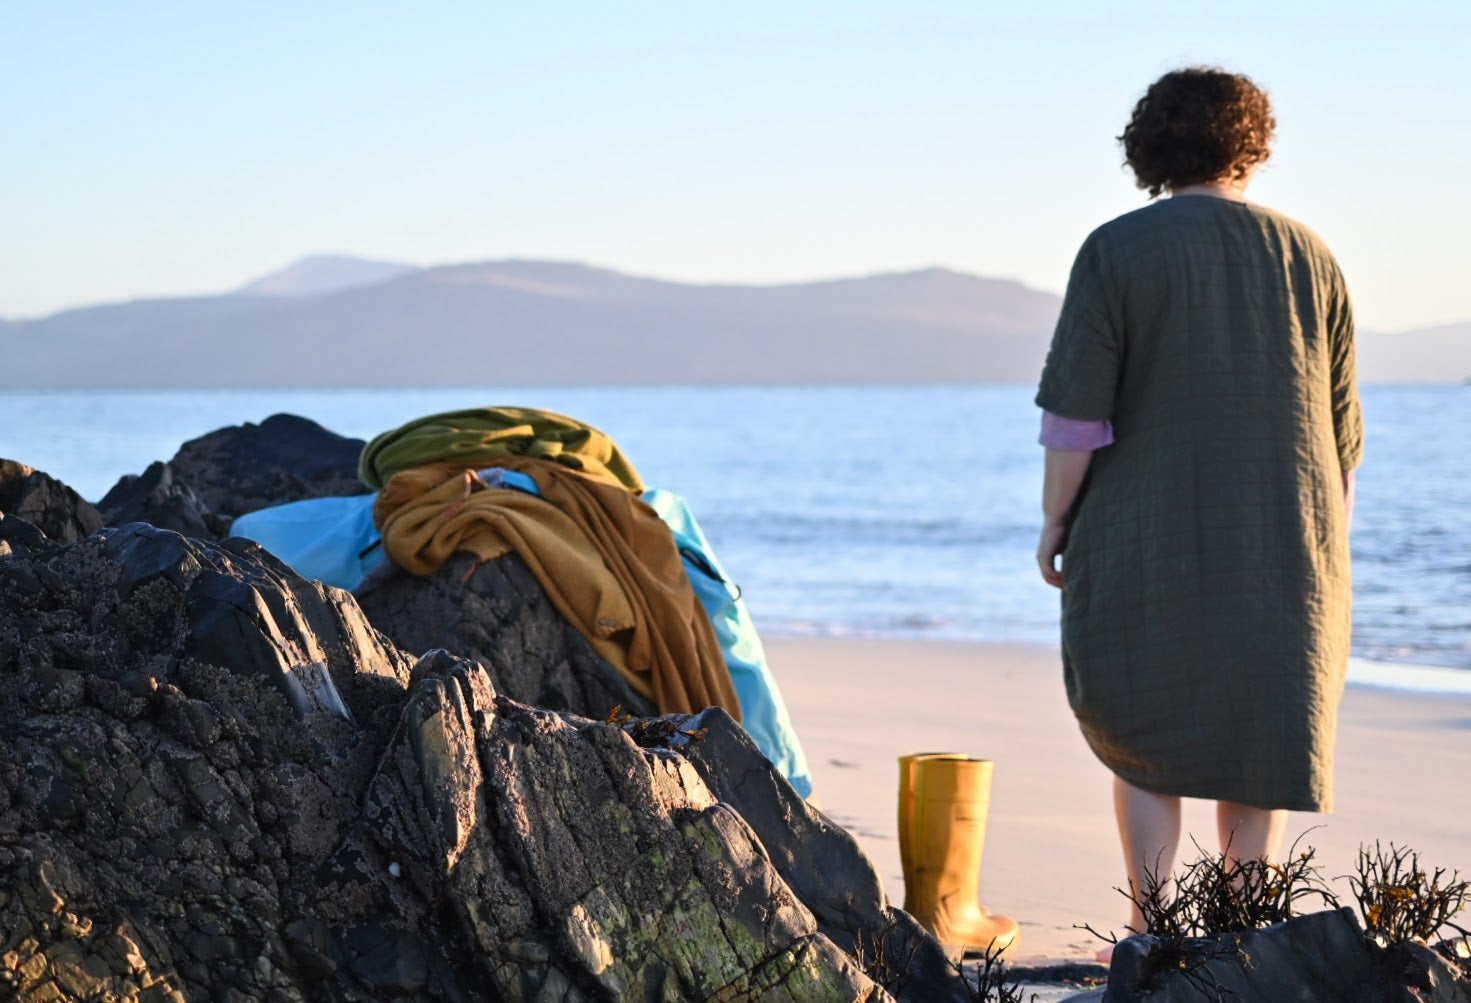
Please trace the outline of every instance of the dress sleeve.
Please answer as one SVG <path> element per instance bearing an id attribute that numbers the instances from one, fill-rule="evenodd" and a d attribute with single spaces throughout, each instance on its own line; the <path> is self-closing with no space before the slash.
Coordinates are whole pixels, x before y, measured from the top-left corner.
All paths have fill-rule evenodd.
<path id="1" fill-rule="evenodd" d="M 1038 443 L 1048 448 L 1063 450 L 1092 451 L 1112 444 L 1114 440 L 1112 425 L 1109 421 L 1080 421 L 1059 416 L 1049 411 L 1043 411 Z"/>
<path id="2" fill-rule="evenodd" d="M 1334 427 L 1341 470 L 1346 473 L 1356 468 L 1362 460 L 1364 441 L 1364 425 L 1359 396 L 1356 371 L 1356 332 L 1351 301 L 1341 275 L 1337 275 L 1336 294 L 1329 312 L 1330 344 L 1332 356 L 1331 389 Z"/>
<path id="3" fill-rule="evenodd" d="M 1110 258 L 1105 252 L 1100 231 L 1095 231 L 1085 242 L 1075 260 L 1035 400 L 1036 405 L 1059 416 L 1082 421 L 1099 421 L 1111 418 L 1123 351 L 1121 290 L 1113 277 Z"/>

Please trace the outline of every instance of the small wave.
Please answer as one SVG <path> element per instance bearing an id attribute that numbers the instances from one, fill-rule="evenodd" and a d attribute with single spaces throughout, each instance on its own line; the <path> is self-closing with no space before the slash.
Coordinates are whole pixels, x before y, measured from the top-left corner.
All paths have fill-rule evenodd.
<path id="1" fill-rule="evenodd" d="M 1471 696 L 1471 671 L 1461 668 L 1380 661 L 1352 658 L 1349 663 L 1348 682 L 1354 685 L 1426 694 L 1443 694 Z"/>

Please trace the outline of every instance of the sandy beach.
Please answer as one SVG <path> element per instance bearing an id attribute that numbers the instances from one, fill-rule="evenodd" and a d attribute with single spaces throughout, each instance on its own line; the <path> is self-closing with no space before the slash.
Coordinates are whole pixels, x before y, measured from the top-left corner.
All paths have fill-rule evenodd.
<path id="1" fill-rule="evenodd" d="M 981 891 L 984 904 L 1019 921 L 1022 933 L 1013 963 L 1089 958 L 1101 943 L 1079 924 L 1106 930 L 1124 920 L 1127 904 L 1116 888 L 1124 883 L 1112 811 L 1109 774 L 1089 752 L 1066 705 L 1057 650 L 1027 645 L 768 637 L 765 645 L 807 752 L 823 809 L 852 832 L 877 866 L 890 899 L 902 905 L 903 886 L 896 834 L 897 756 L 909 752 L 952 751 L 995 760 L 996 768 Z M 1362 842 L 1406 845 L 1419 852 L 1422 865 L 1471 872 L 1471 812 L 1465 808 L 1464 779 L 1471 771 L 1471 698 L 1412 694 L 1350 685 L 1342 705 L 1336 774 L 1336 811 L 1330 815 L 1292 814 L 1286 841 L 1314 847 L 1326 878 L 1349 875 Z M 1190 836 L 1215 849 L 1214 814 L 1205 802 L 1186 802 L 1183 854 L 1195 855 Z M 1334 888 L 1348 901 L 1348 886 L 1340 879 Z"/>

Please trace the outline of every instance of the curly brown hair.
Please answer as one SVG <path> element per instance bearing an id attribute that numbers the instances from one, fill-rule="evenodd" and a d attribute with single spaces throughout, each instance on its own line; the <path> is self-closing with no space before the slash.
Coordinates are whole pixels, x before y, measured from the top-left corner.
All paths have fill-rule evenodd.
<path id="1" fill-rule="evenodd" d="M 1267 94 L 1247 76 L 1207 67 L 1191 67 L 1169 72 L 1151 85 L 1135 105 L 1130 121 L 1119 138 L 1128 165 L 1134 172 L 1138 186 L 1156 198 L 1162 191 L 1193 184 L 1242 179 L 1255 167 L 1268 159 L 1276 124 Z"/>

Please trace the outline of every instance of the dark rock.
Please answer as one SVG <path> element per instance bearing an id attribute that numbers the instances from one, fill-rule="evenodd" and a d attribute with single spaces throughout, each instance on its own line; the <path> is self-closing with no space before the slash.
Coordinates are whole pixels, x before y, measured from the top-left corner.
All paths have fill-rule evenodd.
<path id="1" fill-rule="evenodd" d="M 674 743 L 699 774 L 715 797 L 740 815 L 760 841 L 778 874 L 813 914 L 821 933 L 846 952 L 874 959 L 880 964 L 876 979 L 883 985 L 903 985 L 905 994 L 921 1000 L 966 999 L 955 995 L 954 967 L 939 944 L 909 914 L 886 903 L 877 871 L 851 835 L 803 800 L 725 710 L 713 708 L 683 719 Z"/>
<path id="2" fill-rule="evenodd" d="M 1441 956 L 1419 944 L 1399 944 L 1383 949 L 1370 942 L 1351 907 L 1305 915 L 1261 930 L 1176 941 L 1150 936 L 1132 937 L 1117 944 L 1104 1000 L 1120 1003 L 1136 1000 L 1163 1003 L 1225 999 L 1249 1003 L 1277 1003 L 1284 1000 L 1351 1000 L 1357 1003 L 1471 1003 L 1471 988 Z"/>
<path id="3" fill-rule="evenodd" d="M 99 658 L 127 665 L 130 649 L 168 643 L 168 653 L 266 682 L 284 695 L 299 716 L 320 715 L 349 721 L 371 715 L 378 701 L 397 698 L 409 672 L 409 660 L 366 622 L 349 595 L 297 576 L 257 545 L 239 539 L 208 547 L 174 533 L 137 523 L 99 533 L 91 542 L 56 562 L 95 561 L 108 571 L 91 582 L 82 602 L 103 603 L 111 630 L 99 632 L 70 662 L 95 667 Z"/>
<path id="4" fill-rule="evenodd" d="M 16 554 L 29 552 L 50 544 L 47 536 L 38 528 L 18 516 L 9 515 L 0 510 L 0 559 Z"/>
<path id="5" fill-rule="evenodd" d="M 632 689 L 615 668 L 601 658 L 582 635 L 562 618 L 522 558 L 513 552 L 490 562 L 479 562 L 470 554 L 455 555 L 438 572 L 424 577 L 386 570 L 357 591 L 358 602 L 371 623 L 405 651 L 424 651 L 437 647 L 480 663 L 488 672 L 496 692 L 515 701 L 601 719 L 617 707 L 636 717 L 657 713 L 653 703 Z"/>
<path id="6" fill-rule="evenodd" d="M 645 748 L 624 727 L 523 705 L 497 694 L 484 667 L 440 650 L 411 663 L 366 623 L 351 596 L 295 577 L 261 549 L 237 540 L 214 545 L 133 523 L 72 544 L 14 553 L 0 565 L 0 877 L 0 989 L 18 1000 L 80 999 L 167 1000 L 689 1000 L 850 1001 L 966 999 L 959 977 L 861 963 L 845 944 L 890 937 L 898 956 L 926 958 L 941 950 L 883 903 L 874 874 L 852 841 L 796 797 L 728 717 L 716 712 L 641 728 Z M 852 889 L 823 887 L 817 862 Z"/>
<path id="7" fill-rule="evenodd" d="M 340 436 L 305 418 L 278 413 L 260 422 L 219 429 L 184 444 L 169 462 L 153 462 L 142 474 L 124 476 L 97 505 L 107 526 L 141 522 L 207 541 L 226 537 L 236 516 L 262 508 L 308 498 L 366 493 L 368 489 L 356 479 L 357 460 L 363 441 Z"/>
<path id="8" fill-rule="evenodd" d="M 365 802 L 359 824 L 328 871 L 322 902 L 363 902 L 370 913 L 402 915 L 439 899 L 454 919 L 454 937 L 475 967 L 460 977 L 492 998 L 663 1000 L 750 999 L 804 1001 L 817 999 L 874 1000 L 890 998 L 820 929 L 811 911 L 781 876 L 759 838 L 735 808 L 722 802 L 676 749 L 641 749 L 619 726 L 562 716 L 496 697 L 481 667 L 442 653 L 422 662 L 394 739 Z M 915 995 L 909 999 L 964 999 L 958 977 L 951 977 L 951 996 Z M 743 732 L 730 728 L 712 739 L 750 745 Z"/>
<path id="9" fill-rule="evenodd" d="M 339 435 L 306 418 L 287 414 L 269 416 L 258 425 L 251 423 L 220 429 L 185 443 L 169 462 L 174 482 L 187 485 L 214 516 L 229 520 L 260 508 L 308 498 L 362 494 L 369 490 L 357 478 L 357 463 L 364 441 Z"/>
<path id="10" fill-rule="evenodd" d="M 183 984 L 165 947 L 138 925 L 124 909 L 99 903 L 95 886 L 90 886 L 65 855 L 54 852 L 40 853 L 8 843 L 0 848 L 0 888 L 0 942 L 10 951 L 0 958 L 0 990 L 8 1000 L 80 1000 L 109 999 L 185 1003 L 186 997 L 178 988 Z"/>
<path id="11" fill-rule="evenodd" d="M 1161 979 L 1173 975 L 1182 958 L 1173 956 L 1167 952 L 1160 938 L 1149 935 L 1139 935 L 1126 938 L 1115 946 L 1109 969 L 1108 986 L 1111 994 L 1121 1000 L 1132 998 L 1132 994 L 1146 992 L 1155 987 Z M 1189 961 L 1194 962 L 1197 958 L 1190 956 Z"/>
<path id="12" fill-rule="evenodd" d="M 1461 966 L 1448 961 L 1444 955 L 1423 944 L 1408 941 L 1388 946 L 1384 953 L 1384 963 L 1392 977 L 1396 975 L 1406 989 L 1413 990 L 1413 994 L 1407 993 L 1399 999 L 1453 1003 L 1471 1003 L 1471 975 Z"/>
<path id="13" fill-rule="evenodd" d="M 348 928 L 341 937 L 341 950 L 347 955 L 347 967 L 367 989 L 376 994 L 414 995 L 425 988 L 429 976 L 426 956 L 422 943 L 412 932 L 392 929 L 376 923 Z"/>
<path id="14" fill-rule="evenodd" d="M 159 528 L 172 530 L 195 538 L 215 540 L 227 535 L 231 519 L 213 513 L 191 488 L 177 480 L 170 464 L 156 461 L 149 466 L 143 474 L 124 476 L 96 506 L 106 524 L 116 526 L 131 522 L 144 522 Z"/>
<path id="15" fill-rule="evenodd" d="M 285 942 L 303 977 L 310 982 L 325 979 L 335 974 L 339 966 L 339 954 L 335 939 L 329 929 L 324 924 L 312 917 L 304 917 L 291 921 L 285 928 L 283 935 Z"/>
<path id="16" fill-rule="evenodd" d="M 103 521 L 96 509 L 68 486 L 44 473 L 13 460 L 0 459 L 0 513 L 24 520 L 56 542 L 73 543 L 102 527 Z"/>
<path id="17" fill-rule="evenodd" d="M 309 498 L 363 494 L 369 490 L 357 480 L 357 460 L 364 441 L 338 435 L 303 417 L 279 413 L 260 422 L 222 428 L 185 443 L 168 463 L 155 462 L 142 474 L 123 477 L 98 503 L 109 526 L 138 520 L 210 541 L 224 536 L 237 516 L 266 507 Z"/>
<path id="18" fill-rule="evenodd" d="M 365 625 L 350 597 L 292 576 L 278 565 L 138 524 L 97 533 L 81 543 L 14 556 L 0 567 L 0 726 L 8 737 L 0 751 L 0 886 L 30 889 L 30 897 L 0 902 L 0 958 L 15 960 L 1 975 L 20 999 L 73 998 L 219 998 L 262 999 L 297 966 L 276 932 L 293 903 L 282 880 L 298 867 L 316 868 L 350 822 L 352 811 L 375 767 L 392 716 L 375 731 L 371 726 L 400 705 L 410 662 Z M 302 669 L 330 678 L 341 697 L 336 708 L 311 700 L 289 702 Z M 233 622 L 242 644 L 207 646 L 210 623 Z"/>

